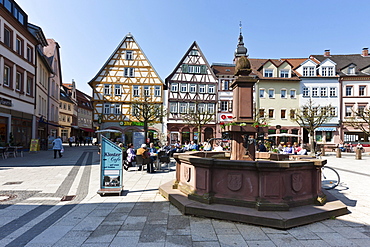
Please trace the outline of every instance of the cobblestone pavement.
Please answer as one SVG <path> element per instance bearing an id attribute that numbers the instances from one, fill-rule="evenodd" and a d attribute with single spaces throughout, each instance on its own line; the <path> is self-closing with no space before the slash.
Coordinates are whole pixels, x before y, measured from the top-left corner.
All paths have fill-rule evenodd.
<path id="1" fill-rule="evenodd" d="M 187 216 L 183 215 L 158 193 L 158 186 L 175 178 L 174 165 L 171 171 L 164 171 L 151 174 L 133 170 L 124 173 L 124 186 L 125 192 L 123 196 L 100 196 L 96 193 L 99 188 L 100 178 L 99 158 L 96 147 L 91 146 L 71 147 L 65 146 L 65 152 L 62 158 L 53 159 L 53 151 L 41 151 L 37 153 L 25 153 L 23 157 L 0 159 L 0 246 L 97 246 L 101 247 L 108 246 L 226 246 L 370 246 L 370 202 L 368 189 L 370 188 L 370 155 L 364 153 L 363 160 L 355 160 L 354 154 L 343 153 L 342 158 L 336 158 L 333 152 L 324 157 L 328 160 L 328 166 L 334 167 L 341 175 L 341 184 L 331 192 L 348 206 L 351 214 L 287 230 L 280 230 L 232 222 Z"/>

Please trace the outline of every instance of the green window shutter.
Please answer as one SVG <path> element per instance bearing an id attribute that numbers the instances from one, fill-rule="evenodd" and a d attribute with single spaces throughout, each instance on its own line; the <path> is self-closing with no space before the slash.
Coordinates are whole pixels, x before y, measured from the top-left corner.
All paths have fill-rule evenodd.
<path id="1" fill-rule="evenodd" d="M 182 72 L 184 73 L 188 73 L 188 64 L 183 64 L 182 67 Z"/>
<path id="2" fill-rule="evenodd" d="M 200 72 L 202 74 L 206 74 L 206 68 L 207 70 L 206 65 L 201 65 Z"/>

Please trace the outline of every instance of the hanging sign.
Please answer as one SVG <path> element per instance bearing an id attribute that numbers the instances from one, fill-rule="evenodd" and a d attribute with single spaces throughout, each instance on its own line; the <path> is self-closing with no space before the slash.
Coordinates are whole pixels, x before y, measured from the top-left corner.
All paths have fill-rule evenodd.
<path id="1" fill-rule="evenodd" d="M 123 189 L 122 180 L 123 182 L 122 173 L 122 149 L 114 143 L 107 138 L 101 135 L 102 140 L 101 145 L 101 152 L 100 150 L 101 158 L 101 189 L 97 192 L 100 194 L 117 193 L 121 193 Z"/>

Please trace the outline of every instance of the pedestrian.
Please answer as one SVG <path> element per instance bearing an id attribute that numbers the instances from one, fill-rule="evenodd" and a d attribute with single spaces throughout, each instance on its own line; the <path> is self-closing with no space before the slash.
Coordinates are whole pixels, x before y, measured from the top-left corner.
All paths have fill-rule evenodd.
<path id="1" fill-rule="evenodd" d="M 59 158 L 63 157 L 62 156 L 61 150 L 63 150 L 63 148 L 62 141 L 60 136 L 59 136 L 52 142 L 54 154 L 54 159 L 56 159 L 57 153 L 59 154 Z"/>
<path id="2" fill-rule="evenodd" d="M 72 143 L 74 142 L 74 138 L 72 135 L 70 138 L 69 136 L 68 143 L 69 141 L 69 146 L 72 147 Z"/>
<path id="3" fill-rule="evenodd" d="M 132 163 L 133 162 L 134 162 L 136 157 L 136 153 L 133 147 L 134 147 L 132 143 L 129 143 L 128 146 L 128 148 L 126 152 L 127 154 L 126 163 L 127 163 L 124 167 L 125 170 L 128 170 L 128 168 L 133 166 Z"/>
<path id="4" fill-rule="evenodd" d="M 149 150 L 150 156 L 150 162 L 149 166 L 147 170 L 147 172 L 151 173 L 155 173 L 154 167 L 154 163 L 157 159 L 157 150 L 154 146 L 154 143 L 150 143 L 150 146 L 148 152 Z"/>

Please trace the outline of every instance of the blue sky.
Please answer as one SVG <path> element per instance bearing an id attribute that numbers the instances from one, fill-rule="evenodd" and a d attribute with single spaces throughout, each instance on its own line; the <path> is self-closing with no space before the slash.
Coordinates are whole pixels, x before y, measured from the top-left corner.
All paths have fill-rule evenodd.
<path id="1" fill-rule="evenodd" d="M 127 33 L 131 32 L 156 70 L 163 81 L 171 73 L 193 41 L 197 41 L 209 63 L 232 63 L 239 33 L 239 22 L 242 21 L 244 41 L 251 58 L 280 58 L 307 57 L 311 54 L 323 54 L 324 50 L 330 49 L 332 54 L 360 54 L 363 47 L 370 47 L 370 23 L 369 19 L 370 1 L 366 0 L 345 1 L 329 0 L 253 0 L 212 1 L 200 0 L 33 0 L 15 0 L 27 14 L 30 22 L 41 27 L 46 37 L 55 39 L 61 45 L 62 76 L 65 83 L 75 80 L 78 89 L 90 95 L 92 91 L 87 82 L 94 77 Z"/>

